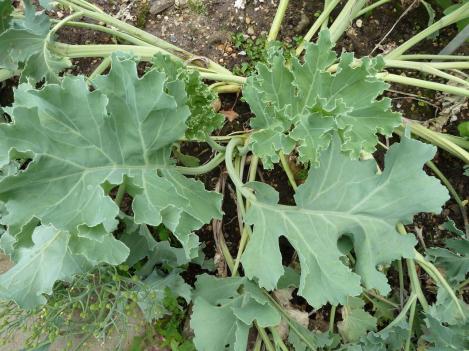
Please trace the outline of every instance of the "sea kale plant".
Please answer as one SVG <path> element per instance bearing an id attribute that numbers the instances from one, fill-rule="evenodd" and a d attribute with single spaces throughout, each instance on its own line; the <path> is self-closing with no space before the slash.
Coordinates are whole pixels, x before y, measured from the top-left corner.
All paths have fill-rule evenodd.
<path id="1" fill-rule="evenodd" d="M 439 213 L 451 193 L 465 214 L 465 208 L 452 186 L 431 161 L 440 147 L 468 163 L 468 140 L 429 130 L 402 117 L 383 94 L 391 81 L 469 97 L 467 82 L 443 70 L 468 68 L 467 57 L 442 57 L 446 62 L 417 63 L 433 56 L 402 54 L 439 28 L 469 17 L 469 4 L 460 7 L 385 56 L 355 58 L 353 53 L 336 54 L 335 45 L 351 20 L 377 6 L 364 7 L 365 1 L 348 0 L 329 28 L 322 29 L 313 43 L 309 42 L 339 3 L 330 0 L 299 46 L 296 55 L 286 54 L 274 43 L 266 52 L 266 58 L 249 77 L 239 77 L 208 59 L 202 59 L 112 17 L 85 0 L 40 1 L 42 8 L 67 10 L 66 17 L 57 21 L 25 0 L 21 11 L 14 8 L 9 0 L 0 0 L 0 75 L 3 80 L 19 76 L 12 105 L 3 107 L 0 135 L 0 248 L 15 264 L 0 276 L 0 297 L 26 310 L 48 311 L 59 306 L 60 296 L 103 269 L 125 270 L 125 285 L 106 284 L 91 294 L 94 308 L 109 314 L 126 303 L 133 304 L 149 324 L 169 315 L 189 315 L 194 348 L 201 351 L 286 350 L 459 350 L 468 349 L 469 308 L 462 298 L 467 284 L 469 245 L 467 234 L 448 223 L 457 236 L 441 247 L 417 251 L 417 239 L 405 228 L 419 212 Z M 224 219 L 222 194 L 202 175 L 216 176 L 225 169 L 234 191 L 241 237 L 230 250 L 222 233 L 216 234 L 218 271 L 210 257 L 205 257 L 201 229 L 214 228 Z M 241 91 L 253 114 L 250 129 L 219 135 L 225 119 L 214 108 L 218 94 Z M 104 32 L 117 38 L 117 45 L 71 45 L 56 41 L 56 32 L 66 25 Z M 267 172 L 281 165 L 294 195 L 283 202 L 278 191 L 267 183 L 256 180 L 259 168 Z M 406 66 L 454 81 L 452 85 L 394 75 L 384 69 Z M 90 76 L 63 73 L 71 64 L 71 58 L 102 57 L 102 62 Z M 205 143 L 212 151 L 203 165 L 192 155 L 183 154 L 197 143 Z M 310 311 L 330 318 L 328 331 L 310 330 Z M 276 38 L 288 1 L 282 0 L 267 40 L 271 42 Z M 385 151 L 383 166 L 371 154 L 386 147 L 380 140 L 395 133 L 401 138 Z M 307 174 L 303 183 L 298 186 L 291 160 Z M 80 300 L 74 295 L 67 314 L 71 320 Z M 96 318 L 98 330 L 106 330 L 105 319 Z M 423 171 L 427 164 L 442 181 Z M 293 249 L 292 255 L 283 250 L 286 240 Z M 146 62 L 145 70 L 137 69 L 140 61 Z M 114 282 L 123 280 L 115 273 L 111 274 Z M 98 303 L 103 295 L 109 303 Z M 430 144 L 412 138 L 416 135 Z M 55 336 L 65 332 L 56 328 Z M 46 347 L 53 338 L 40 345 Z"/>

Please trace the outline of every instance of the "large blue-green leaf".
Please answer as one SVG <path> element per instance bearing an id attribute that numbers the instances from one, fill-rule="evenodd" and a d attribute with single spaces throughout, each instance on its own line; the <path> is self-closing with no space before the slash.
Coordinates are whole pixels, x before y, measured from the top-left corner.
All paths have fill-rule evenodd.
<path id="1" fill-rule="evenodd" d="M 58 73 L 71 65 L 71 61 L 66 58 L 57 56 L 49 50 L 48 45 L 51 38 L 47 36 L 50 28 L 50 22 L 48 16 L 44 13 L 37 13 L 30 0 L 24 0 L 24 18 L 12 20 L 8 17 L 10 9 L 5 3 L 11 2 L 8 0 L 0 2 L 0 68 L 5 68 L 11 71 L 22 70 L 21 77 L 23 81 L 39 82 L 44 78 L 49 81 L 56 81 Z"/>
<path id="2" fill-rule="evenodd" d="M 243 95 L 256 116 L 251 121 L 251 125 L 254 129 L 251 145 L 253 152 L 261 158 L 265 168 L 271 168 L 272 164 L 279 161 L 278 152 L 290 153 L 297 145 L 300 161 L 317 164 L 320 151 L 327 149 L 334 135 L 340 135 L 341 149 L 353 158 L 357 158 L 361 151 L 373 152 L 378 140 L 376 134 L 389 135 L 400 123 L 400 115 L 391 111 L 390 99 L 376 99 L 388 85 L 376 77 L 375 73 L 383 67 L 382 59 L 378 58 L 373 59 L 363 58 L 360 65 L 353 64 L 353 54 L 345 53 L 340 57 L 336 73 L 332 74 L 325 70 L 337 60 L 327 31 L 322 31 L 317 44 L 307 44 L 303 65 L 296 57 L 292 59 L 291 65 L 287 65 L 281 52 L 271 53 L 268 64 L 258 64 L 256 74 L 248 78 L 243 90 Z"/>
<path id="3" fill-rule="evenodd" d="M 446 248 L 436 247 L 428 249 L 426 253 L 435 264 L 443 269 L 449 281 L 456 284 L 464 280 L 469 272 L 469 240 L 463 239 L 448 239 L 446 242 Z"/>
<path id="4" fill-rule="evenodd" d="M 105 232 L 101 226 L 93 228 L 82 227 L 77 233 L 73 235 L 66 231 L 60 230 L 50 226 L 38 226 L 32 234 L 32 246 L 19 248 L 16 257 L 16 265 L 8 271 L 0 276 L 0 297 L 12 299 L 24 308 L 32 308 L 47 301 L 43 294 L 51 294 L 54 283 L 58 280 L 69 280 L 76 274 L 86 271 L 98 263 L 119 264 L 126 260 L 129 250 L 123 243 L 115 239 L 112 235 Z"/>
<path id="5" fill-rule="evenodd" d="M 23 86 L 15 93 L 15 104 L 8 110 L 15 123 L 0 125 L 0 162 L 19 153 L 32 158 L 31 165 L 17 176 L 3 178 L 0 187 L 0 200 L 5 202 L 8 213 L 2 220 L 9 225 L 24 225 L 34 217 L 47 224 L 52 224 L 58 228 L 74 232 L 79 225 L 95 226 L 102 223 L 108 231 L 114 229 L 119 209 L 110 197 L 105 194 L 102 185 L 106 182 L 118 185 L 127 179 L 129 192 L 134 197 L 133 206 L 135 221 L 155 226 L 164 223 L 184 243 L 188 255 L 198 244 L 197 237 L 192 232 L 215 217 L 221 216 L 219 195 L 205 191 L 202 183 L 185 177 L 176 171 L 174 163 L 170 158 L 171 144 L 183 136 L 186 128 L 185 122 L 189 115 L 183 82 L 166 83 L 164 72 L 150 71 L 141 80 L 137 75 L 135 61 L 114 57 L 110 75 L 101 77 L 95 82 L 97 90 L 90 92 L 83 77 L 66 77 L 61 85 L 48 85 L 39 91 Z"/>
<path id="6" fill-rule="evenodd" d="M 194 305 L 191 320 L 191 326 L 195 334 L 194 343 L 198 351 L 228 350 L 243 351 L 247 350 L 248 335 L 249 331 L 255 320 L 260 327 L 277 326 L 280 322 L 281 316 L 279 311 L 272 306 L 268 298 L 256 284 L 243 277 L 218 278 L 204 274 L 198 277 L 193 297 Z"/>
<path id="7" fill-rule="evenodd" d="M 432 146 L 406 138 L 401 143 L 392 145 L 386 156 L 383 174 L 378 174 L 375 160 L 361 161 L 352 160 L 341 152 L 340 141 L 334 142 L 327 151 L 322 153 L 319 168 L 311 168 L 306 182 L 299 187 L 295 195 L 296 206 L 279 205 L 274 197 L 275 191 L 271 188 L 268 196 L 257 196 L 246 216 L 247 223 L 255 226 L 242 258 L 243 267 L 248 278 L 258 278 L 259 285 L 273 291 L 284 272 L 278 238 L 284 236 L 297 251 L 301 267 L 301 279 L 298 293 L 314 307 L 319 307 L 328 302 L 332 304 L 345 304 L 347 296 L 360 295 L 363 286 L 368 289 L 375 288 L 384 296 L 391 291 L 385 276 L 377 267 L 403 257 L 413 257 L 415 240 L 411 235 L 399 235 L 395 228 L 397 222 L 410 223 L 415 213 L 422 212 L 439 212 L 441 207 L 448 198 L 448 193 L 438 180 L 427 175 L 422 169 L 425 162 L 433 157 L 436 149 Z M 338 241 L 345 236 L 351 240 L 356 260 L 353 270 L 339 259 L 344 255 L 338 248 Z M 262 188 L 257 187 L 257 193 L 262 192 Z"/>
<path id="8" fill-rule="evenodd" d="M 110 234 L 116 227 L 119 209 L 107 192 L 114 186 L 125 182 L 128 192 L 132 197 L 133 220 L 138 224 L 154 226 L 164 224 L 182 242 L 184 255 L 189 259 L 198 255 L 198 238 L 193 232 L 212 219 L 221 217 L 221 195 L 206 191 L 202 183 L 179 173 L 171 156 L 171 145 L 184 136 L 189 110 L 183 81 L 168 81 L 164 72 L 152 70 L 140 78 L 137 74 L 136 63 L 130 59 L 114 56 L 110 73 L 97 79 L 95 83 L 96 89 L 91 92 L 84 77 L 67 77 L 59 84 L 48 84 L 38 90 L 24 84 L 15 91 L 15 103 L 7 110 L 13 122 L 0 124 L 0 168 L 15 159 L 30 160 L 18 174 L 8 175 L 0 179 L 0 201 L 5 206 L 0 222 L 8 227 L 8 236 L 1 242 L 18 264 L 1 278 L 0 285 L 8 286 L 21 268 L 35 265 L 30 252 L 41 252 L 60 244 L 91 266 L 102 261 L 117 265 L 127 258 L 128 248 Z M 27 296 L 14 289 L 7 289 L 9 296 L 24 304 L 43 302 L 42 293 L 48 293 L 54 281 L 69 276 L 79 269 L 75 268 L 64 273 L 47 275 L 47 280 L 41 281 L 42 273 L 38 275 Z M 50 245 L 32 233 L 38 223 L 56 230 Z M 82 235 L 95 227 L 103 228 L 103 234 L 99 237 Z M 41 253 L 50 263 L 54 262 L 54 253 Z M 118 251 L 111 249 L 112 245 L 120 245 Z M 41 269 L 50 269 L 45 263 Z M 126 255 L 121 254 L 124 247 Z M 105 254 L 106 260 L 100 259 Z"/>
<path id="9" fill-rule="evenodd" d="M 363 300 L 357 297 L 348 297 L 346 303 L 341 310 L 342 312 L 342 320 L 338 324 L 338 330 L 344 340 L 349 342 L 353 342 L 357 341 L 369 331 L 372 330 L 376 330 L 377 324 L 377 319 L 364 309 L 365 304 Z"/>

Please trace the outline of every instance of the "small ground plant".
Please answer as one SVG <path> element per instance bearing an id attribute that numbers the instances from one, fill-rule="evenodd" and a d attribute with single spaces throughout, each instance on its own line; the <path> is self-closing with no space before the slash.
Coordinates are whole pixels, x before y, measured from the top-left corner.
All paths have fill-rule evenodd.
<path id="1" fill-rule="evenodd" d="M 463 297 L 468 285 L 469 228 L 465 204 L 432 161 L 438 147 L 469 164 L 469 142 L 466 137 L 435 132 L 396 113 L 383 95 L 391 82 L 469 97 L 469 84 L 457 72 L 469 68 L 468 56 L 405 54 L 420 41 L 444 27 L 469 18 L 469 3 L 462 5 L 384 56 L 356 57 L 351 52 L 336 53 L 335 45 L 352 21 L 385 1 L 366 6 L 363 0 L 350 0 L 338 8 L 339 0 L 326 1 L 325 7 L 294 51 L 275 41 L 289 1 L 281 0 L 263 50 L 255 51 L 259 61 L 247 77 L 236 75 L 212 61 L 194 55 L 111 16 L 84 0 L 39 1 L 46 11 L 39 11 L 27 0 L 19 11 L 8 0 L 0 0 L 0 79 L 20 77 L 12 105 L 4 107 L 0 133 L 0 247 L 16 265 L 0 276 L 4 335 L 14 332 L 21 322 L 31 319 L 31 336 L 26 347 L 47 347 L 57 336 L 82 334 L 104 340 L 112 330 L 119 332 L 131 313 L 136 311 L 147 324 L 147 334 L 133 343 L 135 350 L 151 342 L 155 332 L 162 338 L 157 345 L 175 350 L 283 350 L 468 350 L 469 307 Z M 455 235 L 442 247 L 420 249 L 415 235 L 405 228 L 419 212 L 439 213 L 451 194 L 457 201 L 466 225 L 463 231 L 448 223 Z M 238 244 L 230 250 L 222 233 L 215 233 L 216 256 L 205 258 L 201 229 L 210 227 L 215 232 L 224 217 L 220 180 L 215 190 L 202 181 L 202 177 L 222 167 L 233 187 L 240 234 Z M 241 92 L 253 115 L 248 128 L 221 136 L 224 118 L 212 108 L 218 93 Z M 55 34 L 66 25 L 108 33 L 117 40 L 113 45 L 74 45 L 58 42 Z M 278 191 L 258 177 L 258 169 L 271 170 L 279 164 L 285 173 L 293 194 L 286 202 Z M 74 58 L 101 57 L 102 62 L 90 76 L 62 74 Z M 447 80 L 449 84 L 388 73 L 389 68 L 417 70 Z M 211 149 L 211 157 L 201 165 L 184 151 L 196 144 L 204 143 Z M 313 312 L 328 319 L 328 330 L 311 330 L 309 317 Z M 384 167 L 371 156 L 378 148 L 385 149 Z M 47 16 L 57 8 L 67 13 L 61 20 Z M 394 134 L 400 139 L 389 147 L 380 141 Z M 292 168 L 292 158 L 301 170 L 302 185 Z M 289 255 L 280 246 L 286 240 L 294 252 Z M 425 173 L 427 165 L 440 179 Z M 337 18 L 328 19 L 337 7 Z M 146 62 L 144 73 L 137 65 Z"/>

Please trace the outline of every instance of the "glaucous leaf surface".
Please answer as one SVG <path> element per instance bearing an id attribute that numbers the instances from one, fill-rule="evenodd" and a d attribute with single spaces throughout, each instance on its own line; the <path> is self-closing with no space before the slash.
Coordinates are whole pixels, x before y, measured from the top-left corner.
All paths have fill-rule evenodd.
<path id="1" fill-rule="evenodd" d="M 429 351 L 456 351 L 469 349 L 469 338 L 468 333 L 469 327 L 469 323 L 454 325 L 447 325 L 431 315 L 427 315 L 425 320 L 426 326 L 423 338 L 430 346 L 425 349 Z"/>
<path id="2" fill-rule="evenodd" d="M 449 239 L 445 241 L 446 248 L 436 247 L 428 249 L 426 252 L 429 257 L 436 265 L 444 270 L 446 276 L 449 281 L 456 284 L 464 280 L 469 272 L 469 240 L 463 239 Z"/>
<path id="3" fill-rule="evenodd" d="M 382 174 L 378 174 L 375 160 L 360 161 L 352 160 L 341 152 L 340 142 L 336 139 L 321 156 L 319 168 L 311 168 L 306 182 L 299 187 L 294 197 L 297 206 L 288 206 L 277 204 L 272 187 L 267 193 L 264 187 L 256 187 L 257 196 L 246 216 L 246 222 L 254 226 L 253 233 L 242 257 L 242 263 L 247 277 L 258 280 L 260 286 L 272 291 L 276 288 L 278 280 L 284 273 L 278 239 L 283 235 L 298 253 L 301 269 L 301 276 L 298 294 L 304 297 L 312 307 L 318 308 L 327 303 L 345 305 L 347 296 L 360 295 L 363 286 L 368 289 L 375 288 L 384 296 L 391 291 L 386 278 L 376 267 L 402 257 L 414 257 L 415 239 L 410 235 L 402 236 L 397 233 L 395 227 L 398 222 L 411 223 L 414 214 L 421 212 L 439 212 L 441 207 L 448 198 L 448 192 L 436 178 L 428 176 L 422 169 L 425 162 L 434 156 L 436 148 L 405 137 L 399 144 L 394 144 L 387 153 L 385 160 L 385 168 Z M 344 235 L 352 241 L 356 260 L 353 270 L 341 261 L 343 254 L 338 247 L 338 242 Z"/>
<path id="4" fill-rule="evenodd" d="M 226 350 L 243 351 L 247 350 L 248 335 L 249 331 L 255 320 L 260 327 L 277 326 L 280 322 L 281 316 L 279 311 L 271 305 L 270 301 L 256 284 L 243 277 L 218 278 L 204 274 L 198 276 L 193 295 L 194 306 L 190 324 L 195 334 L 194 343 L 198 351 Z"/>
<path id="5" fill-rule="evenodd" d="M 353 54 L 345 53 L 340 57 L 336 73 L 331 74 L 325 70 L 337 60 L 328 31 L 322 31 L 317 43 L 307 45 L 303 64 L 293 56 L 290 66 L 286 65 L 285 59 L 280 51 L 270 53 L 267 64 L 260 63 L 257 67 L 257 73 L 249 77 L 243 88 L 243 95 L 255 115 L 251 120 L 251 125 L 254 130 L 251 145 L 253 152 L 262 159 L 265 168 L 272 168 L 273 164 L 279 161 L 278 152 L 289 154 L 297 145 L 300 161 L 317 165 L 320 151 L 327 149 L 333 137 L 339 135 L 341 142 L 341 150 L 353 158 L 357 158 L 361 151 L 373 152 L 378 140 L 376 134 L 390 135 L 395 127 L 400 124 L 400 115 L 391 111 L 390 99 L 384 98 L 380 100 L 376 99 L 388 85 L 374 75 L 384 66 L 381 58 L 363 58 L 360 65 L 355 64 Z"/>
<path id="6" fill-rule="evenodd" d="M 360 337 L 364 336 L 368 331 L 372 330 L 372 331 L 376 330 L 377 324 L 377 319 L 364 310 L 365 303 L 361 298 L 355 297 L 348 297 L 346 303 L 341 310 L 342 312 L 342 321 L 339 322 L 337 326 L 340 334 L 345 341 L 350 342 L 358 341 Z"/>
<path id="7" fill-rule="evenodd" d="M 178 270 L 174 270 L 167 274 L 163 274 L 157 271 L 153 271 L 142 283 L 137 290 L 137 303 L 147 321 L 151 321 L 162 318 L 165 315 L 169 313 L 164 305 L 166 294 L 172 294 L 177 297 L 182 297 L 188 304 L 191 299 L 191 286 L 186 283 L 180 275 Z"/>
<path id="8" fill-rule="evenodd" d="M 370 332 L 366 335 L 360 338 L 359 342 L 345 345 L 338 350 L 343 351 L 402 351 L 408 336 L 408 325 L 404 320 L 390 328 L 386 328 L 378 332 Z"/>
<path id="9" fill-rule="evenodd" d="M 168 81 L 164 72 L 152 70 L 140 78 L 137 74 L 136 63 L 130 59 L 114 56 L 110 73 L 97 79 L 94 92 L 89 90 L 84 77 L 65 77 L 60 84 L 47 84 L 39 91 L 24 83 L 15 91 L 15 103 L 6 110 L 13 122 L 0 124 L 0 168 L 17 159 L 29 160 L 18 174 L 3 176 L 0 180 L 0 201 L 4 206 L 1 223 L 8 228 L 8 236 L 2 235 L 2 247 L 7 249 L 18 265 L 1 277 L 0 284 L 5 294 L 22 304 L 31 306 L 45 301 L 40 294 L 49 292 L 55 280 L 66 279 L 83 268 L 103 262 L 119 265 L 128 257 L 129 249 L 110 234 L 116 228 L 119 209 L 107 192 L 112 187 L 126 182 L 127 190 L 132 197 L 133 222 L 153 226 L 164 224 L 183 244 L 182 253 L 189 259 L 198 255 L 198 238 L 193 232 L 212 219 L 221 217 L 221 195 L 206 191 L 202 183 L 186 177 L 178 172 L 171 157 L 171 145 L 183 136 L 187 127 L 185 123 L 190 114 L 183 81 Z M 49 273 L 43 274 L 54 261 L 61 262 L 63 256 L 54 256 L 61 250 L 71 253 L 63 260 L 65 268 L 55 267 Z M 25 292 L 15 290 L 14 285 L 23 281 L 17 278 L 21 272 L 24 281 L 31 281 L 30 290 Z M 34 277 L 22 273 L 24 269 L 40 264 L 41 268 Z M 42 224 L 44 235 L 40 237 L 35 226 Z M 102 233 L 97 234 L 94 228 L 101 228 Z"/>
<path id="10" fill-rule="evenodd" d="M 132 205 L 136 222 L 155 226 L 164 223 L 182 242 L 188 254 L 198 245 L 198 239 L 192 232 L 215 217 L 220 218 L 220 195 L 205 190 L 202 183 L 186 177 L 177 172 L 170 156 L 171 144 L 183 136 L 186 129 L 185 122 L 189 116 L 183 81 L 167 82 L 164 73 L 152 70 L 139 79 L 135 61 L 114 57 L 111 71 L 108 76 L 99 77 L 95 83 L 97 90 L 90 92 L 83 77 L 66 77 L 60 85 L 49 84 L 39 91 L 23 85 L 16 91 L 14 106 L 8 110 L 15 123 L 0 125 L 0 161 L 8 162 L 8 151 L 30 156 L 33 160 L 26 170 L 15 177 L 7 177 L 1 181 L 0 200 L 5 202 L 9 214 L 2 219 L 7 225 L 24 225 L 33 217 L 62 229 L 74 232 L 79 225 L 95 226 L 102 223 L 107 230 L 114 230 L 119 209 L 112 199 L 103 192 L 102 184 L 106 182 L 117 185 L 127 180 L 129 192 L 133 197 Z"/>
<path id="11" fill-rule="evenodd" d="M 24 5 L 24 19 L 12 19 L 9 15 L 13 9 L 4 4 L 12 1 L 7 0 L 0 2 L 0 67 L 5 68 L 12 71 L 21 70 L 21 80 L 24 81 L 38 82 L 45 78 L 48 81 L 57 81 L 57 74 L 71 65 L 71 61 L 66 58 L 55 55 L 48 49 L 50 24 L 48 16 L 44 13 L 37 13 L 30 0 L 23 1 Z"/>
<path id="12" fill-rule="evenodd" d="M 99 263 L 120 264 L 127 258 L 129 250 L 125 245 L 110 234 L 105 232 L 102 226 L 91 228 L 83 227 L 74 235 L 66 231 L 57 229 L 51 226 L 40 226 L 35 228 L 32 237 L 32 246 L 19 248 L 16 257 L 16 265 L 8 271 L 0 276 L 0 297 L 13 300 L 24 308 L 31 308 L 47 302 L 43 294 L 51 294 L 54 283 L 58 280 L 70 280 L 74 274 L 84 272 Z"/>
<path id="13" fill-rule="evenodd" d="M 340 342 L 340 336 L 337 334 L 332 334 L 328 332 L 312 331 L 299 324 L 292 320 L 287 323 L 289 324 L 288 341 L 292 346 L 294 351 L 312 351 L 321 350 L 326 348 L 330 349 L 334 349 Z"/>

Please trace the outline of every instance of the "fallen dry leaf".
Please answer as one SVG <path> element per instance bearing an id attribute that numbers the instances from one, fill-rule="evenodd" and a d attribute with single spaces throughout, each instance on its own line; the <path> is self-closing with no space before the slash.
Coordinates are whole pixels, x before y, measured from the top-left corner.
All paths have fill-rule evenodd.
<path id="1" fill-rule="evenodd" d="M 235 120 L 239 117 L 239 114 L 233 110 L 224 110 L 219 112 L 222 114 L 223 114 L 228 121 L 233 122 Z"/>

